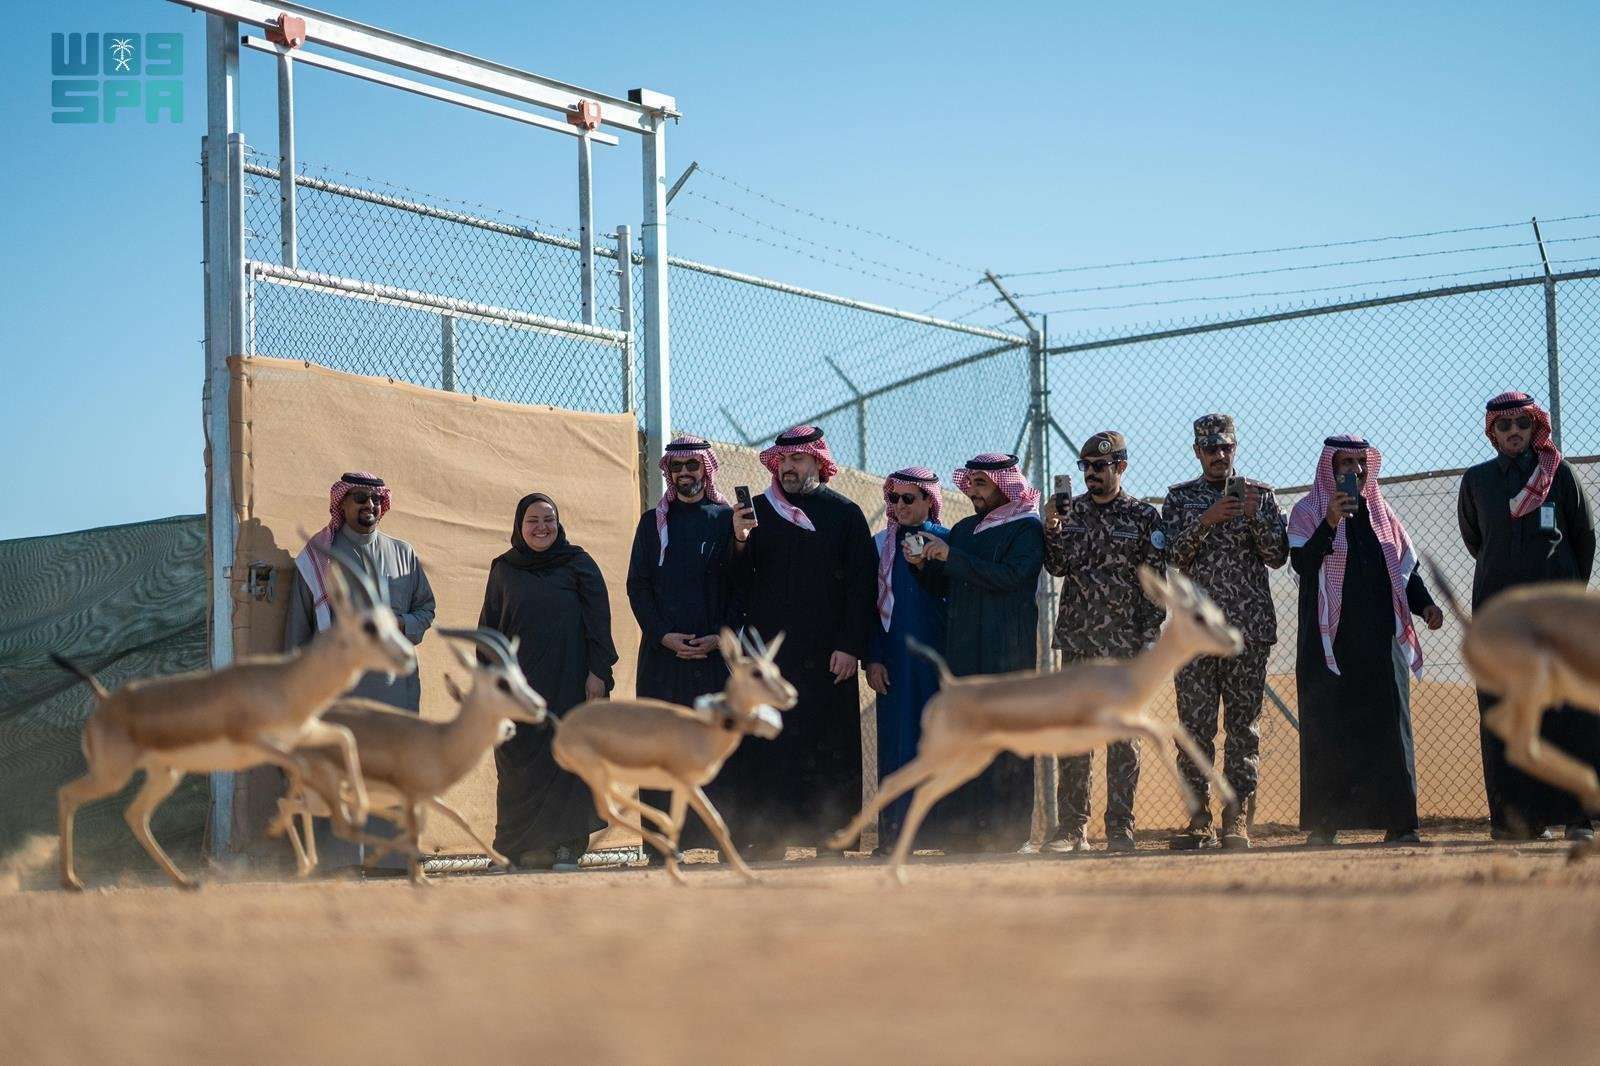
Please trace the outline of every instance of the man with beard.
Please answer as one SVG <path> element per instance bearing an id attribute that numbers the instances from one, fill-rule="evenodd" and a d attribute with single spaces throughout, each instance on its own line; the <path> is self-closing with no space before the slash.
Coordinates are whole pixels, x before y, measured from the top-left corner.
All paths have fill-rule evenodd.
<path id="1" fill-rule="evenodd" d="M 1157 638 L 1165 612 L 1144 595 L 1138 575 L 1141 564 L 1163 571 L 1165 536 L 1157 510 L 1122 490 L 1128 455 L 1126 439 L 1120 432 L 1104 431 L 1085 440 L 1077 463 L 1085 478 L 1086 492 L 1070 500 L 1065 513 L 1056 513 L 1053 498 L 1046 511 L 1046 570 L 1063 579 L 1054 637 L 1065 663 L 1102 658 L 1130 660 Z M 1139 752 L 1135 742 L 1117 741 L 1108 744 L 1106 755 L 1107 802 L 1104 816 L 1108 851 L 1134 851 L 1134 802 L 1139 773 Z M 1062 852 L 1087 851 L 1091 756 L 1086 754 L 1061 759 L 1058 836 L 1044 848 Z"/>
<path id="2" fill-rule="evenodd" d="M 1596 543 L 1592 515 L 1582 486 L 1553 442 L 1549 415 L 1524 392 L 1506 392 L 1487 402 L 1486 432 L 1498 455 L 1466 471 L 1458 498 L 1458 518 L 1463 541 L 1476 562 L 1472 592 L 1473 610 L 1505 589 L 1543 581 L 1572 580 L 1587 583 L 1591 575 Z M 1493 836 L 1497 839 L 1542 838 L 1553 825 L 1565 825 L 1568 840 L 1593 839 L 1593 826 L 1577 798 L 1527 775 L 1506 761 L 1504 741 L 1480 725 L 1483 768 Z M 1581 710 L 1565 707 L 1546 711 L 1540 735 L 1580 759 L 1600 768 L 1600 719 Z M 1498 698 L 1479 691 L 1480 712 L 1486 712 Z"/>
<path id="3" fill-rule="evenodd" d="M 626 585 L 629 601 L 642 635 L 635 683 L 637 695 L 691 707 L 700 695 L 721 691 L 729 674 L 718 649 L 718 630 L 724 625 L 739 627 L 726 587 L 723 570 L 732 540 L 731 508 L 715 484 L 718 461 L 708 441 L 683 435 L 667 445 L 659 465 L 667 486 L 656 506 L 643 513 L 635 534 Z M 715 847 L 709 833 L 697 818 L 687 821 L 681 843 L 686 848 Z M 666 793 L 645 791 L 642 801 L 661 810 L 668 809 Z M 652 861 L 660 861 L 654 850 L 649 850 Z"/>
<path id="4" fill-rule="evenodd" d="M 380 580 L 387 580 L 392 608 L 404 633 L 413 644 L 420 644 L 435 618 L 435 598 L 425 572 L 411 545 L 379 531 L 379 522 L 391 507 L 392 493 L 381 478 L 364 471 L 346 473 L 330 487 L 329 522 L 325 528 L 313 536 L 296 559 L 296 576 L 289 602 L 283 644 L 286 651 L 308 644 L 317 632 L 331 625 L 330 605 L 325 587 L 329 553 L 340 556 L 359 570 L 365 560 L 373 564 Z M 367 673 L 347 695 L 370 698 L 413 713 L 420 711 L 420 672 L 394 679 L 385 674 Z"/>
<path id="5" fill-rule="evenodd" d="M 877 624 L 872 627 L 866 671 L 869 686 L 877 695 L 876 706 L 878 778 L 880 782 L 914 758 L 920 742 L 922 710 L 939 688 L 939 676 L 934 665 L 911 650 L 906 641 L 911 638 L 940 653 L 945 653 L 946 607 L 944 595 L 933 595 L 917 580 L 911 558 L 921 559 L 920 550 L 907 553 L 902 547 L 909 537 L 914 548 L 919 535 L 949 537 L 949 530 L 939 523 L 943 502 L 938 476 L 928 468 L 908 467 L 891 474 L 883 484 L 887 526 L 874 537 L 878 553 Z M 885 807 L 880 817 L 879 848 L 891 850 L 902 826 L 911 800 L 909 793 Z"/>
<path id="6" fill-rule="evenodd" d="M 1252 810 L 1258 779 L 1261 714 L 1268 659 L 1278 635 L 1267 570 L 1285 565 L 1289 552 L 1284 516 L 1269 485 L 1235 477 L 1236 432 L 1232 415 L 1208 414 L 1194 421 L 1195 451 L 1203 476 L 1171 487 L 1161 508 L 1168 541 L 1168 560 L 1214 600 L 1245 639 L 1244 651 L 1234 658 L 1200 657 L 1179 670 L 1175 684 L 1180 724 L 1189 731 L 1208 760 L 1214 757 L 1219 702 L 1224 708 L 1226 776 L 1239 801 L 1224 812 L 1221 844 L 1228 848 L 1249 848 L 1247 811 Z M 1174 851 L 1215 847 L 1218 842 L 1212 829 L 1207 778 L 1180 750 L 1178 764 L 1202 804 L 1184 832 L 1171 839 Z"/>
<path id="7" fill-rule="evenodd" d="M 1025 480 L 1015 455 L 988 453 L 976 456 L 952 474 L 955 484 L 971 501 L 977 513 L 956 523 L 946 541 L 929 535 L 920 558 L 903 545 L 905 556 L 918 570 L 918 578 L 933 594 L 948 597 L 945 655 L 951 672 L 958 676 L 1003 673 L 1037 668 L 1037 587 L 1044 556 L 1044 536 L 1037 509 L 1040 494 Z M 1029 840 L 1033 805 L 1033 761 L 1003 751 L 980 776 L 940 800 L 935 810 L 936 844 L 946 851 L 1012 851 Z"/>
<path id="8" fill-rule="evenodd" d="M 782 858 L 786 845 L 817 845 L 856 811 L 861 801 L 860 702 L 857 676 L 874 620 L 876 558 L 866 517 L 855 503 L 825 485 L 838 471 L 819 427 L 800 425 L 782 433 L 760 456 L 773 481 L 749 509 L 735 510 L 729 580 L 746 609 L 747 622 L 769 645 L 785 634 L 775 660 L 782 674 L 796 689 L 800 700 L 784 717 L 784 730 L 774 742 L 742 744 L 720 775 L 731 833 L 754 858 Z"/>

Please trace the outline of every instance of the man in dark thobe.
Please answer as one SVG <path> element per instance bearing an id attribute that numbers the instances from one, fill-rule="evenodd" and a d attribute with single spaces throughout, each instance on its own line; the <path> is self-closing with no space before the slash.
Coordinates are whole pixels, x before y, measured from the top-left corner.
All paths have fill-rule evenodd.
<path id="1" fill-rule="evenodd" d="M 1549 415 L 1525 393 L 1506 392 L 1487 402 L 1485 430 L 1498 455 L 1466 471 L 1458 498 L 1458 518 L 1464 544 L 1476 562 L 1471 599 L 1474 610 L 1504 589 L 1543 581 L 1570 580 L 1589 582 L 1596 544 L 1592 514 L 1582 486 L 1553 442 Z M 1593 826 L 1576 797 L 1528 775 L 1506 762 L 1504 741 L 1480 725 L 1483 768 L 1493 836 L 1497 839 L 1545 838 L 1550 826 L 1565 825 L 1568 840 L 1593 840 Z M 1600 718 L 1576 708 L 1551 708 L 1544 716 L 1540 735 L 1573 756 L 1600 768 Z M 1486 712 L 1499 697 L 1479 691 L 1480 712 Z"/>
<path id="2" fill-rule="evenodd" d="M 1425 588 L 1410 537 L 1380 490 L 1381 453 L 1362 437 L 1340 436 L 1326 438 L 1310 491 L 1292 509 L 1288 525 L 1292 565 L 1300 580 L 1296 675 L 1301 759 L 1300 821 L 1312 846 L 1332 845 L 1341 829 L 1384 829 L 1386 843 L 1418 843 L 1415 763 L 1409 703 L 1411 675 L 1420 676 L 1424 657 L 1412 615 L 1422 615 L 1430 629 L 1438 630 L 1444 619 Z"/>
<path id="3" fill-rule="evenodd" d="M 1044 556 L 1044 537 L 1038 513 L 1039 493 L 1025 479 L 1014 456 L 991 453 L 976 456 L 952 475 L 955 483 L 974 505 L 976 513 L 955 523 L 946 542 L 930 536 L 920 560 L 903 547 L 907 559 L 917 566 L 919 583 L 948 599 L 945 655 L 952 673 L 958 676 L 1012 672 L 1037 668 L 1037 587 Z M 938 832 L 931 842 L 947 851 L 1014 851 L 1030 838 L 1034 782 L 1033 761 L 1002 751 L 982 774 L 939 801 L 933 813 Z"/>
<path id="4" fill-rule="evenodd" d="M 657 505 L 642 515 L 635 534 L 626 585 L 629 601 L 642 635 L 635 683 L 637 695 L 692 707 L 699 696 L 721 691 L 729 674 L 717 647 L 720 626 L 738 627 L 727 593 L 724 569 L 732 540 L 731 508 L 716 486 L 717 458 L 708 441 L 683 435 L 667 445 L 659 464 L 667 486 Z M 707 829 L 695 818 L 689 818 L 680 842 L 684 848 L 715 847 Z M 668 810 L 667 794 L 646 790 L 642 801 L 661 810 Z M 647 851 L 653 862 L 660 858 L 651 850 Z"/>
<path id="5" fill-rule="evenodd" d="M 1054 639 L 1065 663 L 1097 659 L 1130 660 L 1158 638 L 1165 611 L 1144 595 L 1138 575 L 1141 566 L 1164 570 L 1165 532 L 1157 509 L 1129 495 L 1121 486 L 1128 459 L 1127 439 L 1118 431 L 1103 431 L 1084 441 L 1078 465 L 1084 475 L 1086 492 L 1070 500 L 1065 511 L 1057 514 L 1052 498 L 1045 522 L 1045 568 L 1063 579 Z M 1107 799 L 1104 817 L 1108 851 L 1134 851 L 1134 803 L 1140 768 L 1137 741 L 1111 741 L 1106 750 Z M 1092 766 L 1090 754 L 1062 758 L 1057 836 L 1044 847 L 1055 852 L 1086 852 Z"/>
<path id="6" fill-rule="evenodd" d="M 781 632 L 787 636 L 775 659 L 782 674 L 798 691 L 798 703 L 784 715 L 784 727 L 776 741 L 741 744 L 720 775 L 728 805 L 723 807 L 734 839 L 756 859 L 782 858 L 786 845 L 817 846 L 857 811 L 861 802 L 859 667 L 875 620 L 876 555 L 867 521 L 857 505 L 825 484 L 838 472 L 819 427 L 799 426 L 784 432 L 760 457 L 774 477 L 749 510 L 735 510 L 729 574 L 734 592 L 744 605 L 747 622 L 770 645 Z"/>

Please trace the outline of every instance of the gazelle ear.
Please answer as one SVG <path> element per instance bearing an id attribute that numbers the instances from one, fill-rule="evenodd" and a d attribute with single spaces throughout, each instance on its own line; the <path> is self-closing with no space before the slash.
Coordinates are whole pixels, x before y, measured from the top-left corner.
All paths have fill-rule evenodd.
<path id="1" fill-rule="evenodd" d="M 470 671 L 475 670 L 478 664 L 474 656 L 468 653 L 461 644 L 454 642 L 448 642 L 449 647 L 457 660 L 462 666 Z"/>
<path id="2" fill-rule="evenodd" d="M 723 626 L 719 633 L 719 649 L 724 659 L 730 666 L 740 661 L 743 655 L 738 637 L 730 628 Z"/>
<path id="3" fill-rule="evenodd" d="M 1198 600 L 1199 593 L 1197 588 L 1187 576 L 1178 571 L 1174 571 L 1169 575 L 1168 584 L 1179 600 L 1186 606 L 1193 606 Z"/>
<path id="4" fill-rule="evenodd" d="M 446 672 L 443 679 L 445 687 L 452 700 L 459 704 L 464 702 L 464 695 L 454 678 Z"/>
<path id="5" fill-rule="evenodd" d="M 1138 575 L 1141 587 L 1146 597 L 1156 604 L 1165 605 L 1172 591 L 1171 584 L 1152 568 L 1146 565 L 1140 565 Z"/>
<path id="6" fill-rule="evenodd" d="M 323 575 L 324 591 L 336 615 L 347 610 L 351 602 L 349 583 L 338 566 L 330 563 Z"/>

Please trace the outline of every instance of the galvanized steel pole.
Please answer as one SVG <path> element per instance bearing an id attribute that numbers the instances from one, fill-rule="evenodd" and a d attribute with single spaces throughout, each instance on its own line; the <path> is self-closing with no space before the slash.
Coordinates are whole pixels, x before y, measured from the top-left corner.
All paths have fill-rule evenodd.
<path id="1" fill-rule="evenodd" d="M 1537 219 L 1533 217 L 1532 225 L 1542 261 L 1544 277 L 1545 326 L 1546 330 L 1548 408 L 1550 419 L 1552 440 L 1558 450 L 1561 446 L 1560 358 L 1559 354 L 1556 288 Z"/>
<path id="2" fill-rule="evenodd" d="M 298 267 L 296 213 L 296 165 L 293 66 L 293 58 L 285 51 L 278 55 L 278 115 L 281 259 L 282 265 L 292 268 Z"/>
<path id="3" fill-rule="evenodd" d="M 616 273 L 618 280 L 619 306 L 619 328 L 628 338 L 621 348 L 622 400 L 622 412 L 635 412 L 634 384 L 636 337 L 634 331 L 632 257 L 631 229 L 626 225 L 619 225 L 616 231 L 615 238 L 617 245 Z"/>
<path id="4" fill-rule="evenodd" d="M 204 214 L 205 354 L 203 403 L 208 479 L 207 509 L 210 596 L 208 638 L 211 666 L 223 667 L 234 659 L 231 575 L 236 540 L 231 458 L 231 379 L 227 358 L 242 351 L 241 299 L 243 247 L 242 194 L 242 140 L 236 132 L 239 40 L 237 21 L 209 14 L 206 21 L 207 134 L 204 139 Z M 230 773 L 211 774 L 210 841 L 213 856 L 228 855 L 232 841 L 234 778 Z"/>
<path id="5" fill-rule="evenodd" d="M 658 113 L 651 117 L 652 129 L 643 139 L 643 177 L 644 211 L 642 231 L 644 261 L 642 305 L 645 331 L 644 420 L 646 456 L 661 455 L 671 433 L 668 274 L 666 150 L 665 138 L 667 115 Z"/>
<path id="6" fill-rule="evenodd" d="M 441 390 L 446 391 L 456 391 L 456 350 L 455 317 L 450 314 L 442 314 L 441 319 Z"/>
<path id="7" fill-rule="evenodd" d="M 1040 327 L 1029 329 L 1030 394 L 1030 417 L 1029 450 L 1032 461 L 1028 476 L 1040 493 L 1041 503 L 1049 497 L 1048 431 L 1050 416 L 1048 393 L 1047 318 L 1041 318 Z M 1035 809 L 1033 839 L 1040 843 L 1051 838 L 1057 823 L 1058 759 L 1048 756 L 1039 756 L 1034 759 L 1035 781 Z M 1041 570 L 1038 578 L 1036 600 L 1038 611 L 1036 638 L 1038 667 L 1047 670 L 1053 668 L 1054 585 L 1048 572 Z"/>
<path id="8" fill-rule="evenodd" d="M 595 325 L 594 284 L 594 242 L 592 188 L 592 144 L 588 131 L 584 130 L 577 139 L 578 151 L 578 197 L 580 269 L 581 320 L 586 325 Z"/>

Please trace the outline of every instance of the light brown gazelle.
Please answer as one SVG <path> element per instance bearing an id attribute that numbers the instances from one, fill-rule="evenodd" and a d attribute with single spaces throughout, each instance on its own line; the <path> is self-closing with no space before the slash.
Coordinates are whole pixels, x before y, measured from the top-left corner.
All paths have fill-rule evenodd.
<path id="1" fill-rule="evenodd" d="M 1159 690 L 1171 684 L 1176 671 L 1198 656 L 1232 657 L 1242 649 L 1242 637 L 1206 595 L 1176 571 L 1165 578 L 1146 566 L 1138 574 L 1144 594 L 1167 610 L 1160 637 L 1137 657 L 1127 661 L 1093 660 L 1069 664 L 1061 670 L 954 678 L 940 656 L 912 640 L 907 643 L 939 668 L 942 688 L 924 708 L 919 752 L 912 761 L 885 779 L 876 795 L 846 828 L 833 837 L 829 846 L 842 849 L 855 840 L 880 809 L 910 790 L 916 791 L 891 860 L 892 875 L 904 884 L 905 864 L 918 828 L 935 802 L 982 772 L 999 752 L 1009 751 L 1022 756 L 1084 754 L 1114 740 L 1150 739 L 1192 812 L 1198 809 L 1198 799 L 1176 766 L 1175 743 L 1206 775 L 1226 805 L 1234 806 L 1236 795 L 1183 727 L 1157 719 L 1146 707 Z"/>
<path id="2" fill-rule="evenodd" d="M 294 750 L 304 747 L 338 748 L 354 790 L 354 806 L 347 819 L 356 826 L 365 823 L 368 802 L 354 738 L 346 728 L 319 720 L 322 713 L 367 671 L 409 674 L 416 669 L 416 654 L 387 603 L 386 582 L 374 573 L 361 573 L 336 556 L 326 578 L 334 622 L 302 649 L 279 655 L 248 657 L 219 669 L 131 681 L 115 692 L 107 692 L 88 671 L 57 656 L 54 661 L 90 683 L 98 702 L 83 728 L 82 744 L 89 771 L 59 788 L 60 880 L 69 889 L 82 890 L 73 862 L 73 819 L 80 804 L 115 793 L 141 768 L 146 775 L 141 789 L 124 813 L 126 822 L 144 849 L 181 888 L 197 888 L 172 862 L 150 832 L 150 816 L 187 773 L 239 771 L 268 762 L 284 768 L 293 781 L 299 772 Z M 347 570 L 361 591 L 361 603 L 356 602 L 338 568 Z"/>
<path id="3" fill-rule="evenodd" d="M 1430 558 L 1428 567 L 1450 610 L 1463 627 L 1462 658 L 1478 688 L 1501 697 L 1483 716 L 1483 724 L 1504 742 L 1509 764 L 1577 797 L 1589 813 L 1600 813 L 1600 779 L 1595 769 L 1540 736 L 1545 710 L 1565 704 L 1600 715 L 1600 597 L 1576 581 L 1546 582 L 1513 588 L 1492 597 L 1468 617 L 1436 564 Z M 1597 845 L 1592 841 L 1576 844 L 1569 855 L 1574 860 L 1595 852 Z"/>
<path id="4" fill-rule="evenodd" d="M 720 648 L 730 673 L 722 694 L 702 698 L 693 709 L 653 699 L 587 701 L 560 718 L 552 751 L 556 764 L 583 779 L 591 789 L 598 813 L 612 824 L 637 832 L 664 856 L 667 870 L 678 883 L 686 883 L 678 864 L 678 841 L 689 806 L 705 821 L 728 864 L 751 881 L 757 878 L 737 853 L 724 821 L 703 791 L 747 734 L 771 740 L 782 730 L 780 712 L 794 707 L 798 693 L 781 675 L 774 661 L 783 633 L 767 647 L 756 634 L 747 646 L 727 627 L 719 634 Z M 634 788 L 664 789 L 671 793 L 671 813 L 663 813 L 633 797 Z M 659 833 L 640 823 L 642 817 L 657 825 Z"/>
<path id="5" fill-rule="evenodd" d="M 472 674 L 465 695 L 447 675 L 445 684 L 461 706 L 454 719 L 444 722 L 429 721 L 369 699 L 341 699 L 322 719 L 349 730 L 356 739 L 373 813 L 397 823 L 403 833 L 389 841 L 361 834 L 342 817 L 337 800 L 345 781 L 343 764 L 321 752 L 301 751 L 304 774 L 301 788 L 291 788 L 279 802 L 279 814 L 269 828 L 271 836 L 286 831 L 296 855 L 299 876 L 307 876 L 317 864 L 312 817 L 331 818 L 336 834 L 376 848 L 367 861 L 375 862 L 390 851 L 406 850 L 412 883 L 426 884 L 418 839 L 427 811 L 441 813 L 466 832 L 498 866 L 510 862 L 482 839 L 460 814 L 442 800 L 445 792 L 469 773 L 492 747 L 510 738 L 515 721 L 534 726 L 547 724 L 546 700 L 530 687 L 516 659 L 518 642 L 487 628 L 438 630 L 442 636 L 475 643 L 485 651 L 489 661 L 481 662 L 452 645 L 459 660 Z M 304 833 L 298 832 L 293 821 L 298 816 Z"/>

